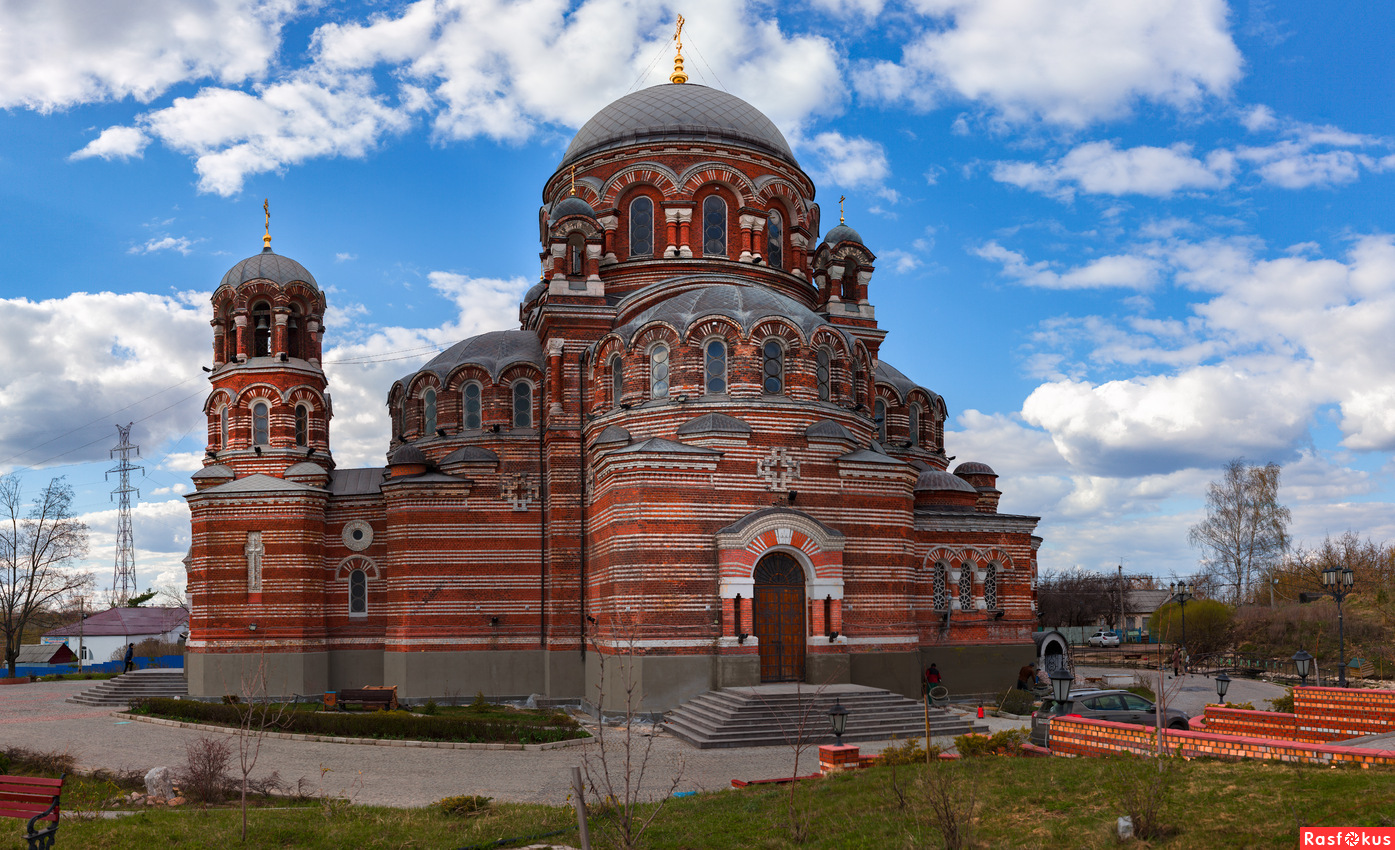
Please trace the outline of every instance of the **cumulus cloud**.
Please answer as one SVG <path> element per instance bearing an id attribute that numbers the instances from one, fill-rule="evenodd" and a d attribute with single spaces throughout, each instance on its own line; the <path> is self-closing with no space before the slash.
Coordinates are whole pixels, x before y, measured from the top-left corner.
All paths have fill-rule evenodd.
<path id="1" fill-rule="evenodd" d="M 1201 159 L 1192 155 L 1192 147 L 1181 142 L 1168 147 L 1140 146 L 1121 150 L 1108 140 L 1079 145 L 1057 161 L 1044 164 L 1025 162 L 997 162 L 991 174 L 995 180 L 1069 201 L 1076 192 L 1113 195 L 1139 194 L 1156 197 L 1168 197 L 1180 191 L 1218 189 L 1230 184 L 1235 160 L 1228 152 L 1216 151 Z"/>
<path id="2" fill-rule="evenodd" d="M 194 243 L 186 237 L 176 237 L 164 236 L 151 239 L 140 245 L 135 245 L 128 249 L 129 254 L 147 254 L 170 250 L 176 251 L 186 256 L 190 254 Z"/>
<path id="3" fill-rule="evenodd" d="M 262 76 L 277 53 L 284 25 L 312 3 L 301 0 L 191 0 L 177 4 L 154 4 L 137 0 L 107 0 L 98 4 L 72 0 L 51 0 L 41 3 L 7 3 L 0 6 L 0 108 L 24 107 L 47 112 L 83 103 L 132 97 L 146 103 L 180 82 L 212 78 L 229 85 Z M 121 150 L 115 137 L 105 140 L 109 150 Z M 129 134 L 120 140 L 128 152 L 133 142 Z"/>
<path id="4" fill-rule="evenodd" d="M 133 127 L 116 126 L 105 129 L 91 142 L 69 156 L 71 160 L 80 160 L 94 157 L 98 157 L 109 161 L 117 159 L 128 159 L 141 156 L 150 139 L 143 131 Z"/>
<path id="5" fill-rule="evenodd" d="M 813 152 L 817 162 L 817 169 L 832 182 L 845 188 L 863 188 L 880 186 L 891 173 L 884 148 L 880 143 L 861 137 L 846 137 L 837 132 L 825 132 L 817 135 L 802 146 Z"/>
<path id="6" fill-rule="evenodd" d="M 1240 78 L 1243 60 L 1229 33 L 1224 0 L 1173 0 L 1151 3 L 1119 3 L 1112 0 L 915 0 L 911 5 L 927 19 L 924 34 L 907 46 L 899 63 L 877 62 L 862 67 L 856 77 L 857 88 L 865 95 L 893 102 L 905 101 L 927 109 L 951 98 L 976 102 L 1011 123 L 1038 119 L 1074 128 L 1125 114 L 1140 100 L 1193 110 L 1208 97 L 1225 97 Z"/>
<path id="7" fill-rule="evenodd" d="M 1030 262 L 1020 253 L 1008 249 L 992 240 L 973 250 L 975 254 L 984 259 L 1001 264 L 1003 274 L 1024 285 L 1050 289 L 1093 289 L 1118 287 L 1137 289 L 1147 289 L 1155 285 L 1158 279 L 1157 263 L 1149 257 L 1131 255 L 1115 255 L 1098 258 L 1083 265 L 1057 272 L 1048 261 Z"/>

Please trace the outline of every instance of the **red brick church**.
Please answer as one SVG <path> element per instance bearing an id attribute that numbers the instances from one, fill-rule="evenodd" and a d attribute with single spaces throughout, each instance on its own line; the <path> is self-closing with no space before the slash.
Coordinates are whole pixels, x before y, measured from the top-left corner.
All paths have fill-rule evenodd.
<path id="1" fill-rule="evenodd" d="M 732 94 L 686 82 L 679 69 L 671 83 L 629 93 L 584 124 L 543 189 L 539 220 L 541 276 L 519 304 L 518 327 L 463 340 L 392 385 L 385 466 L 338 469 L 330 441 L 331 400 L 321 362 L 325 296 L 307 268 L 266 248 L 228 270 L 212 297 L 213 356 L 206 465 L 193 476 L 189 693 L 213 696 L 237 689 L 240 670 L 266 658 L 273 693 L 309 693 L 374 684 L 395 685 L 404 699 L 476 694 L 595 699 L 599 655 L 633 659 L 648 710 L 665 710 L 709 689 L 766 682 L 857 683 L 917 695 L 922 668 L 936 661 L 953 691 L 1005 688 L 1034 649 L 1037 517 L 999 514 L 996 474 L 982 462 L 951 463 L 944 444 L 945 401 L 878 357 L 883 338 L 874 307 L 875 254 L 842 221 L 822 235 L 815 188 L 772 121 Z"/>

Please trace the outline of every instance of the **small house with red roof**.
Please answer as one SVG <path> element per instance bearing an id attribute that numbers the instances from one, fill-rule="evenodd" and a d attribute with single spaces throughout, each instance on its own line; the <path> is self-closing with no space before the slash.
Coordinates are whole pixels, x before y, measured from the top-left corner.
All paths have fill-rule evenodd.
<path id="1" fill-rule="evenodd" d="M 138 644 L 147 639 L 153 638 L 168 642 L 177 642 L 186 638 L 188 629 L 188 611 L 179 607 L 117 607 L 90 615 L 80 622 L 49 631 L 43 635 L 42 644 L 65 644 L 76 653 L 81 654 L 84 663 L 99 663 L 122 657 L 127 644 Z"/>

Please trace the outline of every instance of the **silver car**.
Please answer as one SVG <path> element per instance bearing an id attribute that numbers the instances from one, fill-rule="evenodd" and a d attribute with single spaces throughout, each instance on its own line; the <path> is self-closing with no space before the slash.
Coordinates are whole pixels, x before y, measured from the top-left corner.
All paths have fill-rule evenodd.
<path id="1" fill-rule="evenodd" d="M 1148 726 L 1156 725 L 1155 703 L 1142 696 L 1126 690 L 1091 689 L 1071 691 L 1071 704 L 1065 714 L 1088 718 Z M 1042 701 L 1037 711 L 1033 712 L 1029 741 L 1040 746 L 1049 746 L 1049 720 L 1058 714 L 1054 700 L 1049 697 Z M 1167 728 L 1181 730 L 1189 729 L 1189 716 L 1181 710 L 1170 708 L 1164 711 L 1163 723 Z"/>
<path id="2" fill-rule="evenodd" d="M 1088 644 L 1092 647 L 1116 647 L 1121 645 L 1121 640 L 1119 635 L 1112 631 L 1104 630 L 1100 630 L 1088 638 Z"/>

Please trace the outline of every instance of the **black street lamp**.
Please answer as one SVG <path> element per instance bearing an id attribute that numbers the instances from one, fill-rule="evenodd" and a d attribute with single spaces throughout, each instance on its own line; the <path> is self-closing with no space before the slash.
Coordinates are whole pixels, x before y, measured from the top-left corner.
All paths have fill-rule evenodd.
<path id="1" fill-rule="evenodd" d="M 1326 593 L 1336 600 L 1338 609 L 1339 631 L 1339 687 L 1347 687 L 1345 654 L 1344 649 L 1344 632 L 1342 603 L 1344 598 L 1351 593 L 1354 583 L 1354 571 L 1348 566 L 1342 568 L 1332 565 L 1322 570 L 1322 583 Z"/>
<path id="2" fill-rule="evenodd" d="M 1170 585 L 1173 600 L 1178 602 L 1181 608 L 1182 634 L 1181 653 L 1183 672 L 1186 673 L 1187 653 L 1185 609 L 1185 603 L 1195 596 L 1184 579 Z"/>
<path id="3" fill-rule="evenodd" d="M 1056 708 L 1056 714 L 1060 715 L 1068 712 L 1071 704 L 1070 693 L 1074 679 L 1074 675 L 1061 668 L 1053 669 L 1049 676 Z"/>
<path id="4" fill-rule="evenodd" d="M 828 712 L 831 725 L 836 738 L 836 745 L 841 746 L 841 738 L 844 733 L 846 725 L 848 710 L 842 706 L 837 697 L 835 697 L 835 704 Z"/>
<path id="5" fill-rule="evenodd" d="M 1302 686 L 1306 686 L 1306 679 L 1310 672 L 1313 656 L 1305 650 L 1301 649 L 1292 657 L 1292 659 L 1300 676 Z"/>
<path id="6" fill-rule="evenodd" d="M 1225 705 L 1225 698 L 1231 679 L 1224 671 L 1217 675 L 1215 680 L 1216 688 L 1221 704 Z"/>

